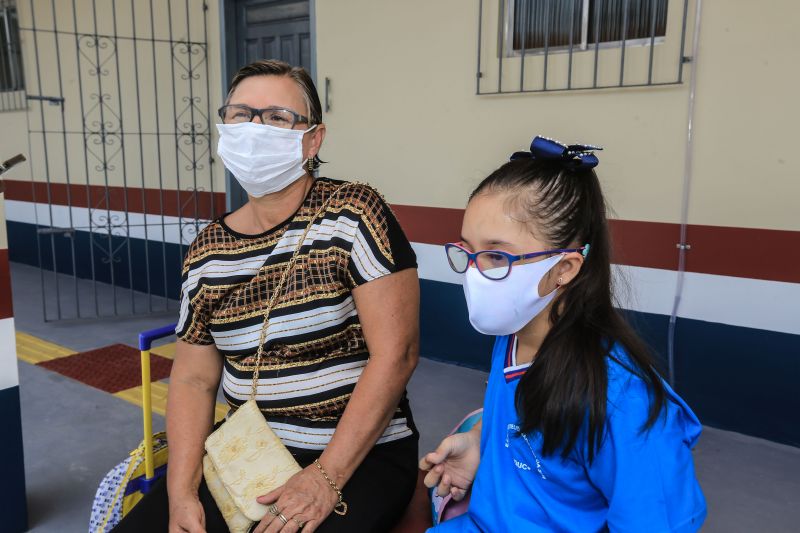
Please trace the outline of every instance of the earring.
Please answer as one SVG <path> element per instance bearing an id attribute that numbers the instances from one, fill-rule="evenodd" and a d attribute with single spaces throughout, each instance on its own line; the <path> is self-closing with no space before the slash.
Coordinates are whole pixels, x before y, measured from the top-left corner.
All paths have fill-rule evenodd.
<path id="1" fill-rule="evenodd" d="M 559 277 L 557 281 L 557 286 L 559 287 L 563 285 L 563 278 Z"/>

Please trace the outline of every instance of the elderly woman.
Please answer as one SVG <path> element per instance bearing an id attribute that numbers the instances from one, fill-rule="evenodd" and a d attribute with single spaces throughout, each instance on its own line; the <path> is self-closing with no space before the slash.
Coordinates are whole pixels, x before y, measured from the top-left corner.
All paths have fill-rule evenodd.
<path id="1" fill-rule="evenodd" d="M 185 259 L 176 355 L 170 379 L 167 424 L 170 447 L 167 503 L 163 487 L 148 495 L 118 526 L 119 531 L 152 531 L 169 527 L 169 532 L 226 531 L 225 524 L 202 479 L 203 442 L 212 430 L 215 399 L 220 381 L 232 410 L 249 398 L 264 315 L 272 293 L 291 259 L 300 236 L 311 223 L 292 272 L 270 312 L 259 371 L 256 401 L 263 415 L 303 469 L 278 490 L 259 499 L 264 504 L 274 503 L 281 516 L 268 513 L 254 532 L 324 531 L 385 532 L 400 518 L 414 490 L 417 473 L 417 434 L 404 390 L 418 360 L 418 281 L 414 253 L 386 202 L 372 187 L 354 184 L 341 189 L 342 182 L 312 176 L 326 132 L 316 88 L 305 70 L 277 61 L 258 61 L 239 70 L 231 84 L 226 104 L 220 110 L 218 155 L 250 196 L 245 206 L 212 222 L 196 238 Z M 332 512 L 340 499 L 333 485 L 341 489 L 349 510 L 344 516 Z"/>

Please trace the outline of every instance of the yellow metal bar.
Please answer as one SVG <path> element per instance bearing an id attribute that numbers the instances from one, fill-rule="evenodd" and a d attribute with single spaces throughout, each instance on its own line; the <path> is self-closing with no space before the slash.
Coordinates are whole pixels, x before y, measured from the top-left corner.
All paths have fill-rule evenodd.
<path id="1" fill-rule="evenodd" d="M 146 478 L 151 480 L 154 476 L 153 444 L 152 421 L 151 392 L 150 354 L 150 350 L 142 350 L 141 355 L 142 390 L 143 425 L 144 433 L 145 459 Z"/>
<path id="2" fill-rule="evenodd" d="M 155 381 L 150 384 L 151 390 L 150 396 L 151 400 L 151 409 L 154 414 L 165 416 L 168 391 L 168 386 L 165 382 Z M 137 406 L 142 407 L 142 385 L 119 391 L 113 395 L 117 397 Z M 222 420 L 226 415 L 229 409 L 228 404 L 217 403 L 215 407 L 215 422 Z M 151 349 L 151 356 L 154 352 Z"/>

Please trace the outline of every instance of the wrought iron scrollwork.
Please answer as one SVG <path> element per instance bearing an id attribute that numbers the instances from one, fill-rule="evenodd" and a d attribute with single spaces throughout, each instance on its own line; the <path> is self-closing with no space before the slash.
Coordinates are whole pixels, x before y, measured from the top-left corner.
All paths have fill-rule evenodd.
<path id="1" fill-rule="evenodd" d="M 185 245 L 191 244 L 199 231 L 207 225 L 210 221 L 202 218 L 188 218 L 180 220 L 180 228 L 181 242 Z M 186 189 L 190 194 L 183 201 L 181 205 L 181 212 L 185 211 L 194 203 L 196 207 L 200 201 L 200 193 L 205 192 L 204 187 L 190 187 Z"/>
<path id="2" fill-rule="evenodd" d="M 88 93 L 88 105 L 84 107 L 83 118 L 83 127 L 86 151 L 94 160 L 94 171 L 101 173 L 112 172 L 116 170 L 115 160 L 122 150 L 122 124 L 119 111 L 112 106 L 113 96 L 106 90 L 102 90 L 102 78 L 108 78 L 110 74 L 107 64 L 116 59 L 117 47 L 113 38 L 107 36 L 83 34 L 76 37 L 81 61 L 88 64 L 88 75 L 97 79 L 97 90 Z"/>
<path id="3" fill-rule="evenodd" d="M 128 213 L 123 212 L 111 211 L 106 203 L 106 198 L 101 198 L 89 212 L 90 233 L 92 245 L 101 252 L 100 261 L 105 264 L 121 262 L 120 250 L 126 246 L 126 241 L 129 237 Z M 114 246 L 114 240 L 110 237 L 120 237 L 124 239 Z"/>
<path id="4" fill-rule="evenodd" d="M 176 114 L 175 123 L 178 151 L 184 163 L 182 168 L 189 172 L 202 170 L 206 168 L 205 162 L 209 160 L 210 142 L 210 121 L 207 113 L 203 108 L 203 100 L 194 94 L 193 83 L 201 79 L 200 74 L 206 70 L 207 46 L 203 43 L 180 41 L 172 44 L 172 52 L 174 63 L 178 68 L 175 76 L 188 83 L 188 95 L 181 98 L 182 107 Z"/>
<path id="5" fill-rule="evenodd" d="M 109 72 L 105 65 L 110 61 L 115 59 L 117 51 L 116 44 L 113 38 L 108 36 L 92 34 L 81 34 L 77 36 L 79 54 L 88 61 L 91 68 L 88 70 L 88 74 L 95 77 L 100 76 L 108 76 Z M 87 51 L 94 50 L 95 57 L 91 57 Z"/>

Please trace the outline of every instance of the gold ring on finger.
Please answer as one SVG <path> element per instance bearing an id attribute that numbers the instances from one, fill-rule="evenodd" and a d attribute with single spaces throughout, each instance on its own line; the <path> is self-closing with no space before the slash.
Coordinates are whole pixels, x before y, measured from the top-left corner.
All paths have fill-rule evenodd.
<path id="1" fill-rule="evenodd" d="M 267 507 L 267 511 L 272 515 L 277 517 L 280 513 L 275 503 L 271 504 Z"/>
<path id="2" fill-rule="evenodd" d="M 297 524 L 299 529 L 301 529 L 303 528 L 305 524 L 304 522 L 293 517 L 292 520 Z"/>
<path id="3" fill-rule="evenodd" d="M 282 521 L 283 525 L 285 525 L 288 523 L 288 519 L 282 514 L 280 513 L 276 516 Z"/>

